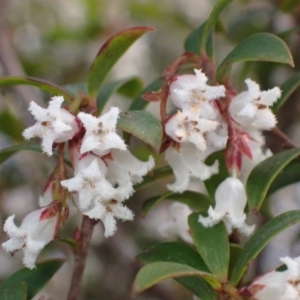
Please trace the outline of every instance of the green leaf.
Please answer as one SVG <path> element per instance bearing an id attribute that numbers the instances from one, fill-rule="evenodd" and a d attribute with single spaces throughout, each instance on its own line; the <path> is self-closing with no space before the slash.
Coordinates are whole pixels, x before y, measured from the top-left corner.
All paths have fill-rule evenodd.
<path id="1" fill-rule="evenodd" d="M 184 43 L 184 48 L 186 52 L 191 52 L 197 55 L 201 54 L 200 53 L 200 42 L 203 32 L 204 27 L 206 23 L 203 23 L 189 34 Z M 210 34 L 207 41 L 206 50 L 208 57 L 212 58 L 213 60 L 213 36 L 214 35 Z"/>
<path id="2" fill-rule="evenodd" d="M 163 132 L 162 126 L 160 121 L 150 113 L 146 111 L 130 111 L 128 112 L 121 113 L 117 123 L 117 126 L 122 130 L 131 134 L 135 136 L 149 145 L 158 152 L 160 148 Z"/>
<path id="3" fill-rule="evenodd" d="M 174 278 L 186 276 L 197 276 L 201 277 L 210 282 L 210 284 L 214 286 L 214 288 L 218 289 L 222 288 L 220 284 L 214 276 L 208 273 L 200 271 L 190 266 L 178 263 L 170 262 L 156 262 L 145 266 L 139 271 L 137 275 L 134 283 L 133 292 L 135 293 L 139 293 L 152 286 L 166 279 L 170 278 Z"/>
<path id="4" fill-rule="evenodd" d="M 172 262 L 179 263 L 190 266 L 204 272 L 209 272 L 207 267 L 202 259 L 198 253 L 190 247 L 185 244 L 180 243 L 176 242 L 168 242 L 155 245 L 148 250 L 138 255 L 137 259 L 147 264 L 157 262 Z M 198 277 L 193 276 L 189 277 L 189 276 L 174 279 L 188 289 L 201 300 L 216 300 L 216 295 L 214 291 L 210 285 L 203 279 Z"/>
<path id="5" fill-rule="evenodd" d="M 88 90 L 90 95 L 96 96 L 103 81 L 111 69 L 119 59 L 134 42 L 140 37 L 144 34 L 149 31 L 153 31 L 155 29 L 152 27 L 141 26 L 127 29 L 113 36 L 108 40 L 104 44 L 99 51 L 91 66 L 88 77 Z"/>
<path id="6" fill-rule="evenodd" d="M 135 186 L 135 190 L 137 190 L 147 186 L 153 184 L 157 181 L 173 175 L 172 168 L 171 170 L 170 166 L 163 166 L 165 167 L 158 168 L 149 174 L 145 176 L 143 181 Z"/>
<path id="7" fill-rule="evenodd" d="M 272 183 L 281 171 L 293 160 L 300 155 L 300 149 L 294 149 L 290 150 L 287 150 L 270 157 L 263 161 L 254 168 L 251 172 L 248 178 L 246 185 L 246 191 L 248 199 L 249 208 L 251 209 L 254 214 L 257 214 L 263 202 Z"/>
<path id="8" fill-rule="evenodd" d="M 266 33 L 259 33 L 255 34 L 244 40 L 233 49 L 226 57 L 223 61 L 218 68 L 217 73 L 217 79 L 219 82 L 223 82 L 229 74 L 232 64 L 237 62 L 252 61 L 264 61 L 281 63 L 288 64 L 294 66 L 293 58 L 288 47 L 283 40 L 272 34 Z"/>
<path id="9" fill-rule="evenodd" d="M 63 86 L 64 89 L 68 92 L 74 97 L 78 97 L 79 93 L 85 94 L 86 96 L 87 92 L 87 84 L 83 82 L 79 82 L 79 83 L 68 84 Z"/>
<path id="10" fill-rule="evenodd" d="M 207 45 L 208 38 L 213 26 L 214 26 L 217 21 L 220 14 L 224 9 L 226 6 L 232 2 L 232 0 L 219 0 L 215 6 L 214 7 L 208 19 L 205 24 L 201 38 L 200 43 L 200 52 L 202 52 L 206 49 Z"/>
<path id="11" fill-rule="evenodd" d="M 0 288 L 0 299 L 3 300 L 27 300 L 27 287 L 25 283 L 24 282 L 20 282 L 16 284 L 7 288 L 8 289 L 2 290 Z"/>
<path id="12" fill-rule="evenodd" d="M 299 160 L 295 160 L 288 164 L 283 170 L 275 179 L 272 183 L 267 193 L 267 196 L 279 189 L 286 186 L 297 182 L 300 181 L 300 162 Z"/>
<path id="13" fill-rule="evenodd" d="M 294 74 L 283 84 L 282 84 L 280 88 L 282 92 L 281 94 L 281 98 L 272 106 L 272 111 L 275 113 L 279 111 L 279 110 L 286 101 L 295 90 L 299 87 L 300 83 L 300 72 L 298 72 Z"/>
<path id="14" fill-rule="evenodd" d="M 281 9 L 285 12 L 291 12 L 292 8 L 293 9 L 298 5 L 299 7 L 299 0 L 285 0 L 283 1 L 282 1 L 281 5 Z"/>
<path id="15" fill-rule="evenodd" d="M 159 79 L 156 79 L 152 82 L 140 92 L 140 93 L 132 102 L 129 108 L 129 110 L 144 110 L 147 106 L 149 103 L 150 102 L 145 100 L 141 97 L 145 94 L 149 92 L 156 92 L 160 90 L 162 86 L 163 82 L 163 79 L 161 78 L 157 78 Z"/>
<path id="16" fill-rule="evenodd" d="M 66 101 L 72 102 L 71 101 L 73 100 L 73 96 L 65 90 L 62 88 L 52 83 L 39 79 L 31 77 L 26 77 L 6 76 L 8 77 L 4 77 L 0 78 L 0 87 L 4 87 L 18 85 L 29 85 L 34 86 L 54 96 L 58 96 L 60 95 L 64 97 Z"/>
<path id="17" fill-rule="evenodd" d="M 97 101 L 98 113 L 101 113 L 109 99 L 115 92 L 119 91 L 119 93 L 125 96 L 131 97 L 131 96 L 135 97 L 137 93 L 141 90 L 143 85 L 141 80 L 137 77 L 129 77 L 131 78 L 126 78 L 102 85 L 99 92 L 97 96 Z"/>
<path id="18" fill-rule="evenodd" d="M 58 259 L 52 259 L 37 264 L 35 269 L 31 270 L 27 268 L 23 268 L 19 270 L 12 275 L 1 283 L 0 288 L 0 295 L 6 291 L 23 282 L 27 285 L 27 299 L 32 299 L 50 280 L 63 264 L 66 260 Z"/>
<path id="19" fill-rule="evenodd" d="M 189 216 L 189 225 L 195 245 L 198 251 L 208 267 L 213 274 L 222 282 L 226 282 L 229 264 L 229 243 L 226 229 L 224 224 L 221 222 L 212 227 L 205 228 L 198 220 L 200 214 L 194 213 Z"/>
<path id="20" fill-rule="evenodd" d="M 207 212 L 209 206 L 213 204 L 213 202 L 210 197 L 204 194 L 193 191 L 186 191 L 180 194 L 171 192 L 169 192 L 159 196 L 155 196 L 148 199 L 143 203 L 142 210 L 142 216 L 146 216 L 148 212 L 164 199 L 168 199 L 180 202 L 188 205 L 192 208 L 196 209 L 200 212 Z"/>
<path id="21" fill-rule="evenodd" d="M 233 270 L 231 279 L 230 280 L 233 285 L 236 286 L 242 277 L 246 270 L 248 265 L 264 248 L 270 241 L 274 237 L 281 232 L 287 228 L 295 224 L 300 222 L 300 210 L 294 210 L 282 214 L 276 217 L 265 224 L 251 237 L 245 245 L 241 253 L 238 257 L 237 261 Z"/>
<path id="22" fill-rule="evenodd" d="M 28 144 L 22 144 L 24 145 L 19 145 L 5 148 L 0 150 L 0 164 L 1 164 L 11 157 L 13 155 L 22 150 L 26 150 L 38 152 L 42 152 L 40 145 Z"/>
<path id="23" fill-rule="evenodd" d="M 208 179 L 204 181 L 205 186 L 209 195 L 210 195 L 213 200 L 215 195 L 216 190 L 221 183 L 222 182 L 228 177 L 230 176 L 230 175 L 226 166 L 224 151 L 217 151 L 219 152 L 215 152 L 208 156 L 208 157 L 205 162 L 208 165 L 212 165 L 217 159 L 219 163 L 219 172 Z"/>
<path id="24" fill-rule="evenodd" d="M 230 278 L 232 274 L 234 267 L 236 264 L 238 258 L 243 249 L 240 245 L 236 244 L 230 244 L 230 258 L 228 274 L 229 274 L 228 277 Z"/>
<path id="25" fill-rule="evenodd" d="M 0 113 L 0 131 L 5 134 L 12 139 L 19 142 L 23 141 L 22 130 L 23 132 L 23 125 L 21 121 L 18 117 L 14 115 L 12 111 L 6 110 L 5 110 Z"/>

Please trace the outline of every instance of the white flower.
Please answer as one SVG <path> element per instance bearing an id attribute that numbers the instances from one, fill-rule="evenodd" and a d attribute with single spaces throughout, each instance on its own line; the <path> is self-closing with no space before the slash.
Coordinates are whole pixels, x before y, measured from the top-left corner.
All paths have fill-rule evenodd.
<path id="1" fill-rule="evenodd" d="M 179 236 L 183 240 L 188 243 L 193 244 L 193 240 L 189 229 L 188 222 L 188 216 L 193 212 L 187 205 L 180 203 L 174 203 L 169 207 L 170 215 L 170 219 L 169 219 L 159 226 L 159 231 L 162 236 L 167 239 L 174 239 Z"/>
<path id="2" fill-rule="evenodd" d="M 102 159 L 100 159 L 93 155 L 89 155 L 82 158 L 78 163 L 77 169 L 75 171 L 75 175 L 73 178 L 61 181 L 61 185 L 66 188 L 71 192 L 75 192 L 78 197 L 74 197 L 77 199 L 78 205 L 81 210 L 89 209 L 93 202 L 93 201 L 100 202 L 104 200 L 108 200 L 113 199 L 116 191 L 112 185 L 107 181 L 105 177 L 107 172 L 107 168 L 105 164 Z"/>
<path id="3" fill-rule="evenodd" d="M 199 110 L 197 107 L 193 107 L 188 109 L 183 112 L 179 111 L 173 116 L 169 119 L 165 125 L 165 133 L 175 141 L 180 143 L 189 142 L 193 143 L 202 153 L 206 148 L 206 141 L 203 135 L 204 133 L 215 130 L 219 123 L 215 121 L 213 121 L 199 117 Z"/>
<path id="4" fill-rule="evenodd" d="M 117 121 L 119 114 L 119 109 L 116 107 L 112 107 L 107 113 L 97 118 L 89 114 L 81 112 L 78 115 L 78 117 L 84 125 L 86 132 L 82 142 L 81 150 L 81 154 L 91 151 L 98 155 L 102 156 L 108 153 L 112 149 L 116 149 L 125 150 L 126 146 L 124 142 L 119 135 L 115 132 L 116 128 Z"/>
<path id="5" fill-rule="evenodd" d="M 200 105 L 202 112 L 204 117 L 208 119 L 214 119 L 215 114 L 215 110 L 209 101 L 225 96 L 225 86 L 210 86 L 206 84 L 208 80 L 204 73 L 200 70 L 194 70 L 196 75 L 192 75 L 190 74 L 178 76 L 176 80 L 171 83 L 170 88 L 170 97 L 175 105 L 183 110 L 187 109 L 195 105 Z"/>
<path id="6" fill-rule="evenodd" d="M 246 215 L 244 214 L 244 210 L 247 200 L 247 198 L 244 186 L 240 180 L 236 178 L 230 177 L 222 182 L 218 187 L 215 194 L 215 198 L 216 204 L 214 210 L 211 206 L 208 211 L 208 217 L 199 216 L 199 221 L 203 226 L 208 227 L 213 226 L 223 220 L 227 230 L 228 234 L 231 234 L 233 228 L 237 228 L 242 233 L 246 235 L 250 235 L 254 230 L 255 226 L 250 226 L 245 223 Z"/>
<path id="7" fill-rule="evenodd" d="M 261 276 L 256 279 L 248 286 L 241 289 L 241 294 L 246 293 L 249 295 L 253 296 L 253 299 L 258 300 L 299 300 L 300 298 L 300 257 L 293 259 L 289 257 L 279 259 L 287 266 L 287 270 L 281 272 L 277 271 L 273 271 Z"/>
<path id="8" fill-rule="evenodd" d="M 116 189 L 115 199 L 122 201 L 128 198 L 132 195 L 133 191 L 133 185 L 142 181 L 144 176 L 153 168 L 155 164 L 154 160 L 152 156 L 150 156 L 147 162 L 143 162 L 134 157 L 129 150 L 124 151 L 116 150 L 111 150 L 110 158 L 104 160 L 108 166 L 107 179 Z"/>
<path id="9" fill-rule="evenodd" d="M 38 137 L 42 139 L 42 151 L 49 155 L 49 156 L 53 154 L 52 148 L 54 142 L 58 143 L 65 142 L 72 138 L 78 130 L 78 126 L 76 122 L 75 116 L 74 116 L 64 109 L 61 108 L 61 105 L 65 99 L 61 96 L 57 96 L 52 98 L 47 109 L 45 109 L 39 106 L 33 101 L 30 103 L 29 110 L 34 117 L 37 122 L 32 126 L 24 130 L 23 135 L 26 140 L 30 139 L 34 137 Z"/>
<path id="10" fill-rule="evenodd" d="M 253 81 L 248 79 L 245 81 L 248 87 L 248 91 L 243 92 L 234 97 L 229 107 L 229 111 L 234 120 L 242 126 L 251 126 L 255 128 L 263 130 L 267 130 L 271 129 L 275 126 L 277 121 L 275 116 L 272 112 L 269 107 L 273 105 L 281 95 L 280 88 L 276 87 L 267 91 L 260 91 L 259 85 Z"/>
<path id="11" fill-rule="evenodd" d="M 83 214 L 88 216 L 89 218 L 101 220 L 105 228 L 105 232 L 104 234 L 106 238 L 113 235 L 117 229 L 116 224 L 116 218 L 124 221 L 129 220 L 133 220 L 134 215 L 130 209 L 125 206 L 119 201 L 115 199 L 112 199 L 108 201 L 102 201 L 100 202 L 94 199 L 90 209 L 83 211 Z"/>
<path id="12" fill-rule="evenodd" d="M 176 181 L 172 184 L 167 185 L 168 189 L 172 191 L 181 193 L 187 189 L 190 181 L 190 177 L 195 177 L 201 180 L 206 180 L 214 174 L 218 173 L 218 160 L 211 166 L 205 165 L 204 160 L 206 157 L 196 148 L 194 144 L 188 143 L 182 143 L 178 149 L 173 147 L 168 148 L 165 152 L 165 158 L 171 167 L 174 173 Z"/>
<path id="13" fill-rule="evenodd" d="M 49 209 L 44 207 L 34 211 L 28 214 L 24 219 L 19 227 L 16 226 L 14 222 L 15 215 L 8 217 L 4 225 L 4 231 L 9 235 L 10 239 L 2 244 L 3 249 L 8 252 L 13 253 L 19 250 L 24 250 L 24 255 L 23 262 L 25 266 L 31 269 L 35 268 L 35 261 L 37 257 L 46 244 L 48 244 L 54 238 L 56 227 L 58 220 L 57 214 L 46 211 Z"/>

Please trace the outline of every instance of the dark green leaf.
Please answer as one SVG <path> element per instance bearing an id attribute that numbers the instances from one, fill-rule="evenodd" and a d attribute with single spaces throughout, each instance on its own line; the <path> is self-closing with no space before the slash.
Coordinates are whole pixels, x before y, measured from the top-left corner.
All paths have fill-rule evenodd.
<path id="1" fill-rule="evenodd" d="M 283 1 L 282 1 L 281 5 L 281 9 L 285 12 L 291 12 L 292 8 L 293 9 L 298 5 L 299 7 L 299 0 L 285 0 Z"/>
<path id="2" fill-rule="evenodd" d="M 8 159 L 13 155 L 22 150 L 26 150 L 38 152 L 42 152 L 42 151 L 39 145 L 29 144 L 22 144 L 24 145 L 19 145 L 5 148 L 0 150 L 0 164 L 1 164 Z"/>
<path id="3" fill-rule="evenodd" d="M 225 282 L 227 278 L 228 269 L 229 265 L 229 243 L 226 229 L 224 224 L 221 222 L 212 227 L 205 228 L 198 220 L 200 214 L 194 213 L 189 216 L 189 225 L 195 245 L 198 251 L 203 259 L 210 270 L 221 282 Z"/>
<path id="4" fill-rule="evenodd" d="M 162 126 L 160 121 L 150 113 L 146 111 L 131 111 L 125 112 L 120 114 L 117 125 L 120 129 L 133 135 L 143 141 L 154 149 L 158 152 L 160 148 L 163 132 Z"/>
<path id="5" fill-rule="evenodd" d="M 200 53 L 200 42 L 203 32 L 204 27 L 206 23 L 203 23 L 189 34 L 184 43 L 184 48 L 186 52 L 191 52 L 197 55 L 201 54 Z M 207 56 L 213 59 L 213 35 L 211 34 L 208 39 L 206 47 Z"/>
<path id="6" fill-rule="evenodd" d="M 159 78 L 152 82 L 140 92 L 136 99 L 133 100 L 129 108 L 129 110 L 144 110 L 149 103 L 149 102 L 143 99 L 142 96 L 147 93 L 150 92 L 156 92 L 160 90 L 162 86 L 163 82 L 163 79 Z"/>
<path id="7" fill-rule="evenodd" d="M 87 84 L 83 82 L 79 82 L 79 83 L 70 84 L 66 85 L 63 86 L 66 91 L 70 93 L 73 97 L 78 97 L 79 93 L 81 93 L 87 95 Z"/>
<path id="8" fill-rule="evenodd" d="M 288 165 L 283 170 L 275 179 L 272 183 L 268 191 L 267 195 L 269 195 L 281 188 L 286 186 L 297 182 L 300 181 L 300 160 L 294 160 Z"/>
<path id="9" fill-rule="evenodd" d="M 57 271 L 58 271 L 65 261 L 61 259 L 52 259 L 37 264 L 35 269 L 31 270 L 27 268 L 23 268 L 19 270 L 1 283 L 0 288 L 0 294 L 7 290 L 12 288 L 17 285 L 23 282 L 27 285 L 27 299 L 32 299 L 49 281 Z"/>
<path id="10" fill-rule="evenodd" d="M 280 88 L 282 92 L 281 97 L 272 107 L 272 110 L 274 113 L 278 112 L 281 107 L 286 101 L 293 92 L 299 87 L 300 83 L 300 72 L 298 72 L 294 74 L 283 84 L 282 84 Z"/>
<path id="11" fill-rule="evenodd" d="M 210 282 L 211 285 L 216 289 L 220 289 L 221 286 L 217 279 L 212 275 L 208 273 L 200 271 L 190 266 L 178 263 L 170 262 L 157 262 L 146 265 L 142 268 L 138 273 L 135 280 L 133 290 L 134 293 L 139 293 L 152 286 L 166 279 L 170 278 L 174 278 L 186 276 L 197 276 L 201 277 Z"/>
<path id="12" fill-rule="evenodd" d="M 160 196 L 155 196 L 150 198 L 144 202 L 142 208 L 142 213 L 144 217 L 145 215 L 159 203 L 164 199 L 168 199 L 180 202 L 188 205 L 192 208 L 196 209 L 200 212 L 205 212 L 208 210 L 209 206 L 213 204 L 213 202 L 210 197 L 204 194 L 193 191 L 186 191 L 180 194 L 171 192 L 169 192 Z"/>
<path id="13" fill-rule="evenodd" d="M 288 64 L 294 66 L 293 59 L 289 49 L 285 43 L 281 39 L 274 35 L 267 33 L 259 33 L 255 34 L 244 40 L 233 49 L 226 57 L 220 65 L 217 71 L 217 79 L 219 82 L 223 82 L 229 73 L 231 68 L 232 64 L 237 62 L 254 61 L 264 61 L 281 63 Z"/>
<path id="14" fill-rule="evenodd" d="M 131 96 L 135 97 L 137 93 L 139 93 L 142 88 L 142 81 L 137 77 L 129 77 L 131 78 L 126 78 L 102 85 L 99 92 L 97 96 L 97 101 L 98 113 L 101 113 L 106 104 L 110 98 L 115 92 L 119 91 L 120 94 L 131 97 Z"/>
<path id="15" fill-rule="evenodd" d="M 23 141 L 22 131 L 23 129 L 23 125 L 20 119 L 15 116 L 12 112 L 8 110 L 5 110 L 0 113 L 0 131 L 5 134 L 12 139 L 19 142 Z"/>
<path id="16" fill-rule="evenodd" d="M 300 149 L 293 149 L 291 150 L 287 150 L 270 157 L 263 161 L 254 168 L 250 174 L 247 181 L 246 185 L 246 189 L 248 200 L 249 207 L 253 213 L 257 214 L 263 202 L 272 183 L 281 171 L 293 160 L 300 155 Z"/>
<path id="17" fill-rule="evenodd" d="M 69 102 L 73 100 L 73 96 L 65 90 L 62 88 L 52 83 L 39 79 L 31 77 L 26 77 L 6 76 L 8 77 L 4 77 L 0 78 L 0 87 L 4 87 L 16 85 L 29 85 L 34 86 L 54 96 L 60 96 L 58 95 L 64 96 L 65 100 Z"/>
<path id="18" fill-rule="evenodd" d="M 230 260 L 229 264 L 228 277 L 230 278 L 233 271 L 234 267 L 236 264 L 238 258 L 243 249 L 240 245 L 236 244 L 230 244 Z"/>
<path id="19" fill-rule="evenodd" d="M 198 253 L 190 247 L 184 244 L 176 242 L 167 242 L 158 244 L 152 247 L 147 251 L 138 255 L 137 259 L 145 263 L 164 262 L 174 262 L 184 264 L 203 271 L 205 272 L 209 272 L 207 267 L 202 259 Z M 174 279 L 188 289 L 201 300 L 216 300 L 216 295 L 214 291 L 210 285 L 203 279 L 199 277 L 190 276 Z"/>
<path id="20" fill-rule="evenodd" d="M 213 200 L 214 198 L 216 189 L 217 189 L 221 182 L 223 182 L 226 178 L 230 176 L 230 175 L 226 166 L 224 151 L 219 151 L 213 153 L 207 158 L 205 162 L 208 165 L 212 165 L 217 159 L 219 163 L 219 172 L 208 179 L 204 181 L 205 186 L 209 195 L 210 195 Z"/>
<path id="21" fill-rule="evenodd" d="M 276 217 L 265 224 L 248 240 L 238 258 L 232 273 L 231 282 L 235 287 L 242 277 L 246 270 L 248 265 L 264 248 L 270 241 L 274 237 L 281 232 L 287 228 L 295 224 L 300 222 L 300 210 L 295 210 L 284 213 Z"/>
<path id="22" fill-rule="evenodd" d="M 25 283 L 24 282 L 20 282 L 15 285 L 11 286 L 4 290 L 0 289 L 0 299 L 3 300 L 27 300 L 27 287 Z"/>
<path id="23" fill-rule="evenodd" d="M 215 6 L 214 7 L 209 17 L 204 26 L 202 36 L 201 34 L 200 47 L 201 51 L 199 52 L 203 52 L 206 49 L 209 36 L 210 33 L 213 27 L 217 21 L 219 17 L 220 14 L 229 3 L 233 1 L 231 0 L 219 0 Z"/>
<path id="24" fill-rule="evenodd" d="M 113 36 L 108 40 L 104 44 L 99 51 L 91 66 L 88 77 L 88 90 L 90 95 L 96 96 L 103 81 L 111 69 L 119 59 L 134 42 L 140 37 L 144 34 L 149 31 L 153 31 L 155 29 L 152 27 L 141 27 L 143 26 L 127 29 Z"/>

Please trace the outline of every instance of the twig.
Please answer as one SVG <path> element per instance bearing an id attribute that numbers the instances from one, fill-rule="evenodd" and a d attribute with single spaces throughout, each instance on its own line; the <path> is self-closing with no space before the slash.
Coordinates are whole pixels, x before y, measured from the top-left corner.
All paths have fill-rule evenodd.
<path id="1" fill-rule="evenodd" d="M 82 278 L 84 271 L 88 252 L 93 231 L 95 225 L 98 221 L 91 219 L 87 216 L 83 216 L 81 228 L 81 238 L 79 246 L 75 258 L 75 263 L 70 287 L 68 295 L 67 300 L 74 300 L 78 299 L 80 291 L 81 284 Z"/>
<path id="2" fill-rule="evenodd" d="M 277 126 L 270 131 L 270 134 L 276 138 L 277 140 L 281 141 L 281 144 L 282 148 L 289 149 L 299 148 L 282 132 Z"/>

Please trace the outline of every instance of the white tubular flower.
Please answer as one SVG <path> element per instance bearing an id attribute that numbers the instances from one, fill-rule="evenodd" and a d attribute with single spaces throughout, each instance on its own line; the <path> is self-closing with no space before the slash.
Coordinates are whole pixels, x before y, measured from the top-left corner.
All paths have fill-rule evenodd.
<path id="1" fill-rule="evenodd" d="M 214 209 L 211 206 L 208 211 L 208 217 L 199 216 L 199 221 L 203 226 L 208 227 L 213 226 L 223 220 L 227 230 L 228 234 L 231 234 L 233 228 L 237 228 L 242 234 L 246 235 L 250 235 L 254 230 L 255 226 L 250 226 L 245 223 L 246 215 L 244 214 L 244 210 L 247 200 L 246 194 L 244 186 L 240 180 L 236 178 L 230 177 L 222 182 L 219 186 L 216 191 L 215 196 L 216 205 Z"/>
<path id="2" fill-rule="evenodd" d="M 172 147 L 168 148 L 165 153 L 165 158 L 171 167 L 174 173 L 176 179 L 174 183 L 167 185 L 168 189 L 172 191 L 181 193 L 187 189 L 190 181 L 190 177 L 198 178 L 201 180 L 206 180 L 214 174 L 218 173 L 218 160 L 211 166 L 205 165 L 204 161 L 205 157 L 193 144 L 189 143 L 183 143 L 178 150 Z"/>
<path id="3" fill-rule="evenodd" d="M 54 238 L 56 227 L 58 220 L 57 214 L 51 214 L 44 213 L 49 209 L 45 207 L 34 211 L 28 214 L 24 219 L 19 227 L 16 226 L 14 222 L 15 215 L 8 217 L 4 225 L 4 231 L 9 235 L 10 239 L 6 242 L 2 243 L 2 246 L 4 250 L 12 254 L 19 250 L 24 250 L 24 255 L 23 262 L 26 267 L 30 269 L 35 268 L 35 261 L 37 257 L 46 244 L 48 244 Z"/>
<path id="4" fill-rule="evenodd" d="M 51 156 L 53 153 L 52 148 L 54 142 L 58 143 L 65 142 L 72 138 L 79 129 L 76 120 L 74 116 L 64 109 L 61 108 L 61 104 L 63 103 L 64 99 L 62 96 L 53 97 L 49 104 L 47 110 L 39 106 L 33 101 L 30 103 L 29 110 L 36 120 L 36 124 L 24 130 L 23 137 L 28 140 L 34 137 L 38 137 L 42 139 L 42 151 Z"/>
<path id="5" fill-rule="evenodd" d="M 115 132 L 116 128 L 117 120 L 119 116 L 119 109 L 116 107 L 112 107 L 107 113 L 97 118 L 89 114 L 81 112 L 78 115 L 78 117 L 84 125 L 86 132 L 82 142 L 81 150 L 81 154 L 91 151 L 100 156 L 102 156 L 109 153 L 110 149 L 116 149 L 125 150 L 126 146 L 124 142 L 120 136 Z"/>
<path id="6" fill-rule="evenodd" d="M 280 88 L 276 87 L 267 91 L 260 91 L 259 85 L 253 81 L 249 79 L 245 81 L 248 87 L 248 91 L 243 92 L 234 97 L 229 107 L 229 111 L 234 120 L 242 126 L 251 126 L 258 129 L 263 130 L 267 130 L 271 129 L 276 126 L 277 121 L 275 116 L 269 107 L 273 105 L 273 103 L 277 101 L 281 94 Z"/>
<path id="7" fill-rule="evenodd" d="M 174 203 L 169 207 L 170 213 L 170 219 L 165 222 L 159 227 L 159 231 L 163 238 L 168 239 L 175 239 L 179 236 L 183 240 L 188 243 L 193 244 L 193 241 L 188 224 L 188 216 L 193 212 L 187 205 L 180 203 Z"/>
<path id="8" fill-rule="evenodd" d="M 225 96 L 225 87 L 221 85 L 222 86 L 210 86 L 206 84 L 208 80 L 204 73 L 200 70 L 194 69 L 195 75 L 190 75 L 190 74 L 178 76 L 176 80 L 170 84 L 170 95 L 171 99 L 175 105 L 183 110 L 195 105 L 200 105 L 206 118 L 213 119 L 215 115 L 215 111 L 213 106 L 208 102 L 224 96 Z"/>
<path id="9" fill-rule="evenodd" d="M 88 216 L 89 218 L 101 220 L 105 228 L 105 232 L 104 234 L 106 238 L 113 235 L 117 229 L 116 224 L 116 218 L 124 221 L 129 220 L 133 220 L 134 215 L 130 209 L 125 206 L 121 202 L 114 199 L 109 200 L 111 201 L 103 201 L 101 202 L 94 200 L 94 204 L 91 206 L 92 208 L 83 212 L 83 214 Z"/>
<path id="10" fill-rule="evenodd" d="M 300 284 L 300 257 L 293 259 L 289 257 L 279 259 L 287 266 L 287 270 L 281 272 L 277 271 L 273 271 L 261 276 L 256 279 L 248 286 L 241 289 L 241 293 L 252 297 L 256 300 L 271 300 L 275 299 L 286 300 L 299 300 Z"/>
<path id="11" fill-rule="evenodd" d="M 168 120 L 165 126 L 165 133 L 175 141 L 180 143 L 189 142 L 193 143 L 201 152 L 205 151 L 206 147 L 206 141 L 203 135 L 204 133 L 212 131 L 216 129 L 219 123 L 218 122 L 202 118 L 199 117 L 199 110 L 196 106 L 191 108 L 184 111 L 183 112 L 179 111 L 173 116 Z"/>
<path id="12" fill-rule="evenodd" d="M 78 196 L 78 203 L 79 209 L 83 210 L 88 209 L 93 202 L 93 200 L 100 201 L 109 200 L 114 198 L 115 190 L 111 184 L 107 181 L 105 177 L 107 172 L 107 168 L 104 162 L 100 159 L 93 155 L 88 155 L 80 160 L 74 177 L 70 179 L 61 181 L 61 185 L 69 190 L 69 192 L 75 192 Z"/>

